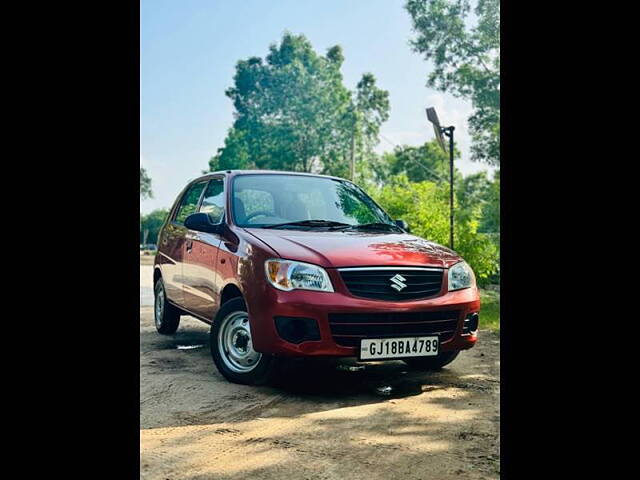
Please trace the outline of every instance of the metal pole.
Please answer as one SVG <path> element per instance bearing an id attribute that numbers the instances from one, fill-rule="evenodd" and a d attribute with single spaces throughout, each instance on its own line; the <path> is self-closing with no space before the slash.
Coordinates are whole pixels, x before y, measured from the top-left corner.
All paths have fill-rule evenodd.
<path id="1" fill-rule="evenodd" d="M 454 247 L 454 132 L 455 126 L 450 126 L 445 130 L 448 130 L 450 162 L 449 161 L 450 171 L 450 247 L 453 251 Z"/>
<path id="2" fill-rule="evenodd" d="M 350 177 L 351 181 L 355 181 L 355 128 L 355 124 L 354 127 L 352 131 L 351 143 L 350 158 Z"/>

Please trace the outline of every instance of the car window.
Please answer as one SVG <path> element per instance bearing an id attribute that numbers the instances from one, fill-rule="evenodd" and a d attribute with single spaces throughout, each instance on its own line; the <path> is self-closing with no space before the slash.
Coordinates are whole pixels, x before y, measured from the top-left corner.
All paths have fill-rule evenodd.
<path id="1" fill-rule="evenodd" d="M 207 213 L 211 219 L 212 223 L 217 224 L 221 222 L 224 214 L 224 196 L 223 179 L 212 179 L 206 189 L 202 203 L 199 212 Z"/>
<path id="2" fill-rule="evenodd" d="M 263 190 L 251 189 L 247 189 L 239 192 L 235 195 L 236 202 L 235 217 L 237 222 L 244 222 L 247 217 L 254 218 L 258 218 L 257 214 L 261 212 L 263 213 L 267 212 L 273 214 L 274 210 L 274 199 L 271 193 Z"/>
<path id="3" fill-rule="evenodd" d="M 190 215 L 196 212 L 196 210 L 200 196 L 207 182 L 202 182 L 193 185 L 183 197 L 175 217 L 175 221 L 181 224 L 183 224 L 186 218 Z"/>
<path id="4" fill-rule="evenodd" d="M 325 199 L 319 190 L 312 190 L 307 192 L 301 192 L 296 195 L 298 202 L 305 206 L 308 212 L 310 218 L 319 219 L 324 219 L 328 217 L 329 213 Z"/>
<path id="5" fill-rule="evenodd" d="M 324 177 L 269 174 L 250 174 L 234 177 L 232 190 L 234 219 L 237 225 L 262 227 L 282 223 L 303 221 L 313 219 L 332 221 L 354 225 L 361 225 L 371 223 L 385 223 L 393 225 L 391 218 L 365 193 L 361 189 L 350 182 Z"/>

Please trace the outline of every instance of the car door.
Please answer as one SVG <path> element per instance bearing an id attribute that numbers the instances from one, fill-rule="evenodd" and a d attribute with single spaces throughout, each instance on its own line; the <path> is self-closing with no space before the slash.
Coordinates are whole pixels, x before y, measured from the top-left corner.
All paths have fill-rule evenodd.
<path id="1" fill-rule="evenodd" d="M 184 193 L 172 217 L 163 230 L 161 241 L 162 263 L 162 272 L 167 298 L 174 303 L 180 306 L 184 306 L 183 286 L 184 282 L 183 267 L 187 229 L 184 226 L 184 220 L 187 216 L 196 211 L 199 201 L 207 182 L 203 181 L 191 185 Z"/>
<path id="2" fill-rule="evenodd" d="M 218 278 L 217 269 L 218 252 L 222 240 L 221 235 L 188 230 L 186 236 L 183 273 L 184 279 L 183 291 L 185 307 L 188 311 L 212 321 L 217 308 L 219 293 L 219 289 L 216 284 Z M 205 191 L 198 211 L 208 214 L 212 223 L 217 224 L 224 222 L 225 197 L 223 177 L 214 177 L 209 182 Z"/>

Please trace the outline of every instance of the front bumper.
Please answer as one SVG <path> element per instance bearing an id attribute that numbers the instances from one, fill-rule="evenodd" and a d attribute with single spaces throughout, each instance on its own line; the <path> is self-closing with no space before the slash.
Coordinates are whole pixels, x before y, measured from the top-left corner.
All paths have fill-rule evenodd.
<path id="1" fill-rule="evenodd" d="M 358 355 L 358 348 L 339 345 L 334 341 L 328 317 L 332 313 L 351 313 L 355 314 L 401 312 L 431 312 L 441 310 L 454 310 L 458 312 L 456 331 L 450 338 L 441 342 L 440 351 L 444 352 L 468 349 L 474 346 L 477 340 L 477 334 L 462 334 L 464 318 L 469 314 L 480 310 L 480 301 L 477 287 L 446 293 L 429 299 L 395 302 L 366 299 L 353 296 L 340 287 L 333 293 L 298 290 L 287 292 L 278 290 L 268 285 L 261 288 L 252 290 L 257 294 L 246 296 L 252 333 L 252 339 L 255 350 L 264 353 L 287 357 L 316 356 L 351 357 Z M 321 339 L 317 341 L 307 341 L 297 344 L 291 343 L 281 338 L 277 331 L 274 316 L 312 318 L 317 321 Z M 391 337 L 404 335 L 387 335 Z"/>

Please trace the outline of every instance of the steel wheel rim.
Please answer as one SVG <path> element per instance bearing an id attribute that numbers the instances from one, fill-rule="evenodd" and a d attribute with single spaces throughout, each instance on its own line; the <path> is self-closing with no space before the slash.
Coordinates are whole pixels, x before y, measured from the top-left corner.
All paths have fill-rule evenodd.
<path id="1" fill-rule="evenodd" d="M 162 319 L 164 311 L 165 296 L 164 291 L 161 284 L 159 283 L 156 288 L 155 303 L 154 307 L 155 315 L 155 324 L 157 329 L 160 329 L 162 326 Z"/>
<path id="2" fill-rule="evenodd" d="M 230 314 L 223 319 L 220 328 L 217 340 L 220 355 L 225 365 L 232 371 L 236 373 L 247 373 L 255 369 L 261 358 L 262 354 L 255 351 L 253 347 L 248 315 L 248 312 L 238 311 Z"/>

